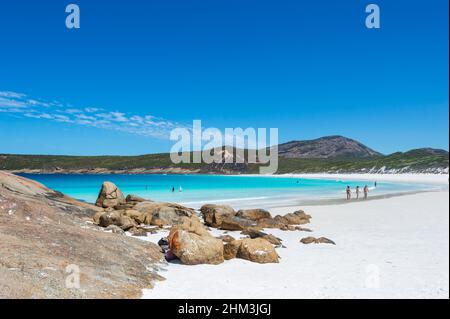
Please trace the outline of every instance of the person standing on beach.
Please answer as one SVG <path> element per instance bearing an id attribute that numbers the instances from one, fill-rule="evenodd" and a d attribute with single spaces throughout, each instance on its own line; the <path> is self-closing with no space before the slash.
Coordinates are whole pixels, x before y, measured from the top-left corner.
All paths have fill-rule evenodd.
<path id="1" fill-rule="evenodd" d="M 351 198 L 351 190 L 350 186 L 347 186 L 346 190 L 347 200 L 350 200 Z"/>
<path id="2" fill-rule="evenodd" d="M 368 199 L 368 197 L 369 189 L 367 185 L 364 187 L 364 199 Z"/>
<path id="3" fill-rule="evenodd" d="M 360 189 L 360 187 L 358 186 L 356 186 L 356 199 L 359 199 Z"/>

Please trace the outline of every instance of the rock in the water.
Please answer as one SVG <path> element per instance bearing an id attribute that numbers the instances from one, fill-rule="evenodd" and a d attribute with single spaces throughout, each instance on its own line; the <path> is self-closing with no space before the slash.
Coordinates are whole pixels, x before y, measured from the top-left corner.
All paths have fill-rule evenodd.
<path id="1" fill-rule="evenodd" d="M 236 215 L 236 216 L 254 221 L 258 221 L 258 220 L 271 218 L 271 214 L 267 210 L 261 209 L 249 209 L 247 210 L 239 210 Z"/>
<path id="2" fill-rule="evenodd" d="M 223 244 L 221 240 L 214 237 L 208 233 L 208 232 L 200 222 L 196 220 L 187 220 L 181 225 L 172 227 L 168 238 L 170 251 L 181 260 L 182 263 L 190 265 L 205 264 L 219 264 L 224 261 L 223 250 Z"/>
<path id="3" fill-rule="evenodd" d="M 96 206 L 102 207 L 104 208 L 113 207 L 120 204 L 124 204 L 125 202 L 125 198 L 123 194 L 118 187 L 114 184 L 110 182 L 104 182 L 101 189 L 96 202 Z"/>
<path id="4" fill-rule="evenodd" d="M 224 230 L 236 231 L 240 231 L 253 227 L 257 227 L 257 223 L 254 221 L 247 219 L 235 216 L 235 217 L 228 218 L 223 220 L 220 228 Z"/>
<path id="5" fill-rule="evenodd" d="M 275 249 L 269 242 L 265 240 L 260 238 L 252 239 L 247 238 L 242 240 L 242 242 L 237 253 L 237 257 L 258 263 L 278 263 L 278 255 L 275 250 Z"/>
<path id="6" fill-rule="evenodd" d="M 221 205 L 207 204 L 202 206 L 200 210 L 202 214 L 204 221 L 206 225 L 211 227 L 220 228 L 223 220 L 228 218 L 235 217 L 236 213 L 233 208 L 227 205 Z"/>
<path id="7" fill-rule="evenodd" d="M 321 243 L 330 244 L 336 245 L 335 242 L 325 237 L 316 238 L 309 236 L 311 237 L 306 237 L 301 239 L 300 242 L 304 244 L 310 244 L 314 243 L 317 244 Z"/>

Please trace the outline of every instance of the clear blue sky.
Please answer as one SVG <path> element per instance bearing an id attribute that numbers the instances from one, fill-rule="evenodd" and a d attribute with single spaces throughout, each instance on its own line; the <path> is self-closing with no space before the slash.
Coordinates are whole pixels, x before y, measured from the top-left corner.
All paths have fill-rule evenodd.
<path id="1" fill-rule="evenodd" d="M 0 8 L 0 153 L 69 154 L 139 154 L 169 151 L 172 144 L 165 136 L 172 126 L 191 124 L 192 119 L 201 119 L 207 127 L 279 127 L 280 142 L 338 134 L 356 139 L 379 151 L 386 153 L 427 146 L 448 149 L 449 140 L 448 59 L 448 1 L 380 0 L 365 1 L 233 0 L 116 0 L 26 1 L 1 1 Z M 381 8 L 381 30 L 365 29 L 365 5 L 376 2 Z M 72 2 L 81 7 L 81 30 L 65 29 L 65 6 Z"/>

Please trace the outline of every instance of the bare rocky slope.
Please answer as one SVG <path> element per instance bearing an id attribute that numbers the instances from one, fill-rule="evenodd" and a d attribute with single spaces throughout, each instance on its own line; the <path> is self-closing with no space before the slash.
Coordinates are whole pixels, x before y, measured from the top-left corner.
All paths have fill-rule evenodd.
<path id="1" fill-rule="evenodd" d="M 294 141 L 282 144 L 279 145 L 279 154 L 281 157 L 290 158 L 319 159 L 342 158 L 368 158 L 380 156 L 383 154 L 377 152 L 357 141 L 341 136 L 329 136 L 313 140 L 299 141 Z"/>
<path id="2" fill-rule="evenodd" d="M 100 208 L 77 201 L 60 193 L 51 190 L 36 182 L 0 171 L 0 298 L 140 298 L 141 289 L 151 287 L 154 281 L 162 279 L 156 272 L 158 263 L 164 258 L 157 245 L 121 235 L 105 232 L 92 223 L 92 217 Z M 76 283 L 75 276 L 78 268 L 80 276 L 80 288 L 73 288 Z"/>

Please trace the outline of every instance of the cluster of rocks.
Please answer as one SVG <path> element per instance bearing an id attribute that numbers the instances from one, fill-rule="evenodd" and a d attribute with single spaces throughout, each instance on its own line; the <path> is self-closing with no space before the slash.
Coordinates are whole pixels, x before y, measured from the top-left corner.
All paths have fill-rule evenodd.
<path id="1" fill-rule="evenodd" d="M 203 224 L 194 209 L 171 203 L 150 201 L 130 194 L 126 197 L 114 183 L 104 182 L 95 205 L 104 208 L 94 216 L 94 222 L 100 226 L 115 233 L 121 233 L 128 231 L 134 235 L 144 235 L 148 232 L 156 232 L 158 228 L 171 227 L 168 237 L 161 239 L 158 243 L 165 255 L 167 260 L 178 259 L 184 264 L 190 265 L 203 264 L 219 264 L 234 258 L 239 258 L 259 263 L 279 263 L 279 257 L 275 248 L 283 247 L 281 239 L 261 231 L 265 228 L 275 228 L 287 231 L 311 231 L 300 226 L 310 223 L 311 216 L 300 210 L 283 216 L 278 215 L 274 217 L 267 211 L 263 209 L 249 209 L 236 211 L 228 205 L 220 205 L 208 204 L 201 207 L 200 211 Z M 217 238 L 210 233 L 208 227 L 229 231 L 240 231 L 245 237 L 241 239 L 236 239 L 229 235 L 224 235 Z M 324 239 L 314 240 L 307 242 L 325 242 Z M 147 226 L 156 226 L 151 229 Z"/>
<path id="2" fill-rule="evenodd" d="M 310 231 L 309 229 L 298 226 L 310 223 L 311 216 L 301 210 L 281 216 L 279 215 L 272 217 L 269 211 L 262 209 L 254 209 L 240 210 L 236 212 L 233 208 L 227 205 L 220 205 L 208 204 L 203 206 L 202 206 L 200 210 L 204 219 L 205 225 L 216 228 L 233 231 L 258 230 L 265 228 L 277 228 L 283 230 L 291 230 Z"/>
<path id="3" fill-rule="evenodd" d="M 235 258 L 240 258 L 259 263 L 277 263 L 279 259 L 274 247 L 268 240 L 262 238 L 247 238 L 240 240 L 236 240 L 230 236 L 225 236 L 222 238 L 217 238 L 211 235 L 207 229 L 202 223 L 195 219 L 187 220 L 181 225 L 173 226 L 168 237 L 168 247 L 173 255 L 180 259 L 182 263 L 190 265 L 203 264 L 219 264 L 227 260 Z"/>
<path id="4" fill-rule="evenodd" d="M 104 182 L 95 205 L 104 208 L 94 215 L 94 222 L 100 226 L 118 233 L 128 231 L 134 235 L 146 235 L 147 232 L 155 232 L 159 227 L 176 225 L 183 223 L 185 219 L 196 218 L 195 210 L 174 203 L 156 202 L 144 199 L 134 195 L 129 195 L 125 197 L 118 187 L 114 184 L 110 182 Z M 152 229 L 147 226 L 157 226 Z"/>

